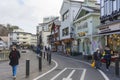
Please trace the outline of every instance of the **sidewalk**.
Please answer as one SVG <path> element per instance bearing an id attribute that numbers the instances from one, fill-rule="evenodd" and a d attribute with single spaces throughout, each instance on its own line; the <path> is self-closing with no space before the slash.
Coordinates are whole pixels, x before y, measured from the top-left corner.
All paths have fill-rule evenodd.
<path id="1" fill-rule="evenodd" d="M 119 76 L 118 78 L 115 74 L 115 65 L 112 61 L 110 68 L 110 71 L 106 71 L 106 68 L 104 62 L 102 65 L 101 70 L 108 76 L 110 80 L 120 80 L 120 68 L 119 71 Z M 91 63 L 91 60 L 86 60 L 82 57 L 84 56 L 78 55 L 80 56 L 68 56 L 71 58 L 84 61 Z M 65 56 L 65 54 L 58 52 L 54 52 L 60 55 Z"/>
<path id="2" fill-rule="evenodd" d="M 19 64 L 17 73 L 17 77 L 16 80 L 32 80 L 42 74 L 46 72 L 51 69 L 51 68 L 55 66 L 55 65 L 52 61 L 51 65 L 49 65 L 46 59 L 42 59 L 42 71 L 39 71 L 38 66 L 38 58 L 37 58 L 35 53 L 31 51 L 27 50 L 27 53 L 21 53 L 21 58 Z M 12 77 L 11 66 L 9 66 L 9 61 L 4 61 L 6 62 L 1 62 L 0 65 L 0 73 L 1 71 L 0 76 L 0 80 L 13 80 Z M 28 78 L 26 78 L 26 60 L 29 59 L 30 61 L 30 74 Z"/>

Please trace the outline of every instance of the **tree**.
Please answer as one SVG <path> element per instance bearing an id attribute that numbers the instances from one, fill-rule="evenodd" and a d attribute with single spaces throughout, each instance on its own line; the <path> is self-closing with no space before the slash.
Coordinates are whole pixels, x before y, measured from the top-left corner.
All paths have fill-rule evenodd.
<path id="1" fill-rule="evenodd" d="M 13 26 L 9 24 L 7 24 L 7 29 L 9 32 L 13 32 L 14 29 L 19 29 L 19 27 L 17 26 Z"/>

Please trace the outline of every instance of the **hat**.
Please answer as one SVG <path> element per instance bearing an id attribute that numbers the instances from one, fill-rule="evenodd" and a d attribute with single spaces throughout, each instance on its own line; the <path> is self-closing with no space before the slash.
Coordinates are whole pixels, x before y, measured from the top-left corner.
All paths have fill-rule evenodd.
<path id="1" fill-rule="evenodd" d="M 97 48 L 96 47 L 96 51 L 101 49 Z"/>

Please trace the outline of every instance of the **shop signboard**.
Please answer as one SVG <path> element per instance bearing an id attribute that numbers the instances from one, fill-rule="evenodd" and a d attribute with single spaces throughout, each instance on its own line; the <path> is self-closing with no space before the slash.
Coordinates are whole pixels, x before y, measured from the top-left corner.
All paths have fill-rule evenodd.
<path id="1" fill-rule="evenodd" d="M 98 33 L 104 33 L 109 32 L 116 31 L 120 30 L 120 24 L 112 24 L 114 25 L 103 26 L 105 27 L 100 27 Z"/>

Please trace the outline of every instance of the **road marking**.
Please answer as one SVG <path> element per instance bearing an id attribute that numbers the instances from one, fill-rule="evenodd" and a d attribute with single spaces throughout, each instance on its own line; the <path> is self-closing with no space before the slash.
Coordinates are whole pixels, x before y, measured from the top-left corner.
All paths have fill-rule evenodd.
<path id="1" fill-rule="evenodd" d="M 91 66 L 91 64 L 87 62 L 78 60 L 76 59 L 71 58 L 62 56 L 62 57 L 70 59 L 76 61 L 87 64 Z M 107 76 L 102 70 L 98 70 L 102 76 L 103 76 L 105 80 L 110 80 Z"/>
<path id="2" fill-rule="evenodd" d="M 72 80 L 71 76 L 74 74 L 75 70 L 72 70 L 72 71 L 68 76 L 67 78 L 63 78 L 63 80 Z"/>
<path id="3" fill-rule="evenodd" d="M 80 80 L 84 80 L 85 76 L 87 70 L 85 69 L 84 69 L 81 77 Z"/>
<path id="4" fill-rule="evenodd" d="M 98 70 L 102 75 L 103 77 L 104 75 L 105 80 L 110 80 L 103 71 L 99 70 Z"/>
<path id="5" fill-rule="evenodd" d="M 86 68 L 73 68 L 67 67 L 67 69 L 75 69 L 80 70 L 84 70 Z"/>
<path id="6" fill-rule="evenodd" d="M 56 69 L 58 67 L 58 63 L 54 60 L 53 59 L 51 60 L 55 63 L 55 67 L 52 68 L 52 69 L 45 73 L 41 75 L 34 79 L 32 80 L 37 80 L 49 73 Z"/>
<path id="7" fill-rule="evenodd" d="M 68 69 L 66 68 L 64 68 L 64 69 L 51 79 L 49 80 L 54 80 L 66 70 Z"/>

